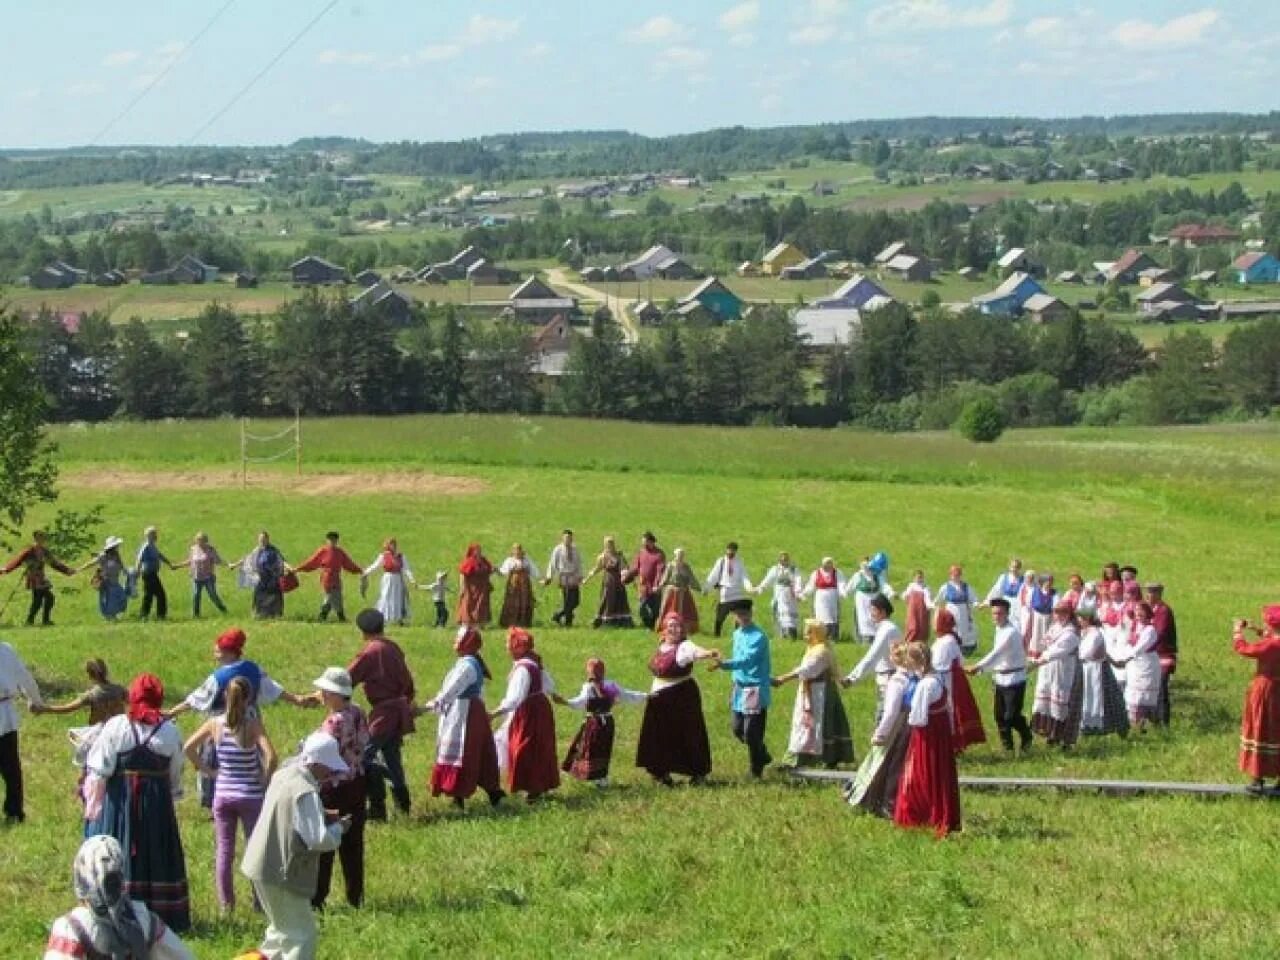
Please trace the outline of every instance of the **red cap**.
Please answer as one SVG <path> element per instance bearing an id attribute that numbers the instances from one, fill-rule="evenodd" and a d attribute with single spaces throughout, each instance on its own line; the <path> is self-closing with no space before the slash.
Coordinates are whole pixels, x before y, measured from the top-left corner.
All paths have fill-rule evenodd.
<path id="1" fill-rule="evenodd" d="M 225 631 L 217 637 L 216 646 L 219 651 L 238 654 L 242 652 L 247 640 L 245 632 L 236 626 Z"/>

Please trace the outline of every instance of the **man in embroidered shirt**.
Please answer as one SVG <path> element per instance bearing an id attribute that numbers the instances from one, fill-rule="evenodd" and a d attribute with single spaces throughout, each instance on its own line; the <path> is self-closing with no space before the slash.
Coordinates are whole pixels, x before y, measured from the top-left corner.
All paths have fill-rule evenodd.
<path id="1" fill-rule="evenodd" d="M 5 786 L 4 815 L 6 823 L 22 823 L 25 818 L 22 768 L 20 763 L 18 730 L 19 718 L 13 701 L 20 695 L 34 708 L 43 705 L 38 685 L 19 656 L 8 643 L 0 642 L 0 774 Z"/>
<path id="2" fill-rule="evenodd" d="M 43 530 L 33 532 L 33 543 L 23 550 L 0 570 L 0 575 L 12 572 L 20 566 L 24 568 L 25 585 L 31 592 L 31 602 L 26 622 L 29 627 L 34 624 L 37 613 L 41 613 L 42 625 L 51 626 L 51 612 L 54 602 L 52 587 L 45 571 L 46 564 L 68 577 L 76 572 L 57 558 L 47 548 L 47 535 Z"/>
<path id="3" fill-rule="evenodd" d="M 732 730 L 735 737 L 748 746 L 752 777 L 759 778 L 772 758 L 764 742 L 768 711 L 771 701 L 771 664 L 769 639 L 762 629 L 752 621 L 752 599 L 742 598 L 733 602 L 732 609 L 736 624 L 733 636 L 732 654 L 730 658 L 712 662 L 711 669 L 731 669 L 734 686 L 732 702 Z"/>
<path id="4" fill-rule="evenodd" d="M 661 591 L 659 587 L 666 565 L 666 554 L 657 544 L 655 535 L 647 530 L 643 535 L 641 545 L 632 563 L 631 572 L 636 581 L 639 598 L 639 610 L 642 621 L 647 629 L 653 629 L 656 623 L 661 599 Z"/>
<path id="5" fill-rule="evenodd" d="M 1026 651 L 1020 630 L 1011 622 L 1009 600 L 1002 596 L 989 600 L 989 605 L 995 626 L 993 647 L 989 654 L 967 669 L 968 674 L 974 675 L 988 670 L 993 674 L 994 718 L 1005 751 L 1013 751 L 1012 733 L 1016 731 L 1020 737 L 1022 751 L 1028 750 L 1032 742 L 1032 734 L 1024 714 L 1025 693 L 1027 680 L 1026 667 Z"/>
<path id="6" fill-rule="evenodd" d="M 893 610 L 891 602 L 882 594 L 877 593 L 870 598 L 869 605 L 870 619 L 874 626 L 874 635 L 870 646 L 865 655 L 841 683 L 845 687 L 849 687 L 870 673 L 874 673 L 877 693 L 876 722 L 878 726 L 883 713 L 885 688 L 895 669 L 889 657 L 893 645 L 901 641 L 901 630 L 890 620 Z"/>
<path id="7" fill-rule="evenodd" d="M 339 532 L 331 531 L 326 534 L 327 543 L 318 549 L 294 570 L 300 573 L 321 569 L 321 587 L 325 597 L 319 612 L 319 619 L 324 622 L 331 611 L 335 614 L 339 622 L 346 622 L 341 577 L 343 572 L 359 575 L 363 572 L 342 548 L 338 546 Z"/>
<path id="8" fill-rule="evenodd" d="M 562 609 L 552 616 L 554 622 L 566 627 L 573 627 L 574 613 L 580 602 L 580 587 L 583 576 L 581 555 L 574 543 L 574 536 L 572 530 L 566 528 L 562 533 L 562 540 L 552 551 L 543 582 L 544 586 L 555 580 L 561 588 L 562 596 Z"/>
<path id="9" fill-rule="evenodd" d="M 1152 611 L 1151 623 L 1157 634 L 1156 650 L 1161 666 L 1161 681 L 1156 721 L 1159 726 L 1168 726 L 1170 718 L 1170 699 L 1169 690 L 1171 675 L 1176 671 L 1177 657 L 1177 631 L 1174 613 L 1163 597 L 1164 587 L 1162 583 L 1151 583 L 1146 586 L 1147 601 Z"/>
<path id="10" fill-rule="evenodd" d="M 715 636 L 719 637 L 725 620 L 739 600 L 747 598 L 748 593 L 754 588 L 746 576 L 744 564 L 738 554 L 738 543 L 730 541 L 726 546 L 724 554 L 718 559 L 709 573 L 704 586 L 707 592 L 717 591 L 719 599 L 716 610 L 714 630 Z"/>

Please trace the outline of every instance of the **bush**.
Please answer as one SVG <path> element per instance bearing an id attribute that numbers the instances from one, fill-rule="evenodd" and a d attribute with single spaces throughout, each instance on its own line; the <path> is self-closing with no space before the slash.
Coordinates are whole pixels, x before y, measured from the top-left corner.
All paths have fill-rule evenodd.
<path id="1" fill-rule="evenodd" d="M 975 443 L 985 443 L 994 442 L 1002 434 L 1005 427 L 1004 415 L 997 401 L 990 397 L 981 397 L 970 401 L 964 408 L 956 424 L 956 428 L 961 435 Z"/>
<path id="2" fill-rule="evenodd" d="M 1132 425 L 1139 422 L 1138 408 L 1139 400 L 1134 382 L 1111 387 L 1090 390 L 1081 395 L 1079 401 L 1080 422 L 1087 426 L 1101 426 Z"/>
<path id="3" fill-rule="evenodd" d="M 923 404 L 919 418 L 919 428 L 925 430 L 945 430 L 953 428 L 965 407 L 972 401 L 979 398 L 995 398 L 995 392 L 991 387 L 970 381 L 964 381 L 954 385 L 942 393 L 932 396 Z"/>
<path id="4" fill-rule="evenodd" d="M 922 308 L 930 309 L 939 307 L 942 303 L 940 295 L 935 289 L 926 289 L 922 294 L 920 298 L 920 304 Z"/>

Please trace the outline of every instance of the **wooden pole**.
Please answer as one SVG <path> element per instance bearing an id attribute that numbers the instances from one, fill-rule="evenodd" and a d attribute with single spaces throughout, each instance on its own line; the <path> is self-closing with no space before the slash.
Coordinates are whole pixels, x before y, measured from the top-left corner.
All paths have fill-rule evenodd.
<path id="1" fill-rule="evenodd" d="M 246 431 L 247 423 L 247 418 L 242 417 L 240 423 L 240 441 L 242 484 L 242 489 L 247 487 L 247 468 L 248 464 Z"/>
<path id="2" fill-rule="evenodd" d="M 300 478 L 302 474 L 302 439 L 301 430 L 300 407 L 295 407 L 295 439 L 296 461 L 296 473 Z"/>

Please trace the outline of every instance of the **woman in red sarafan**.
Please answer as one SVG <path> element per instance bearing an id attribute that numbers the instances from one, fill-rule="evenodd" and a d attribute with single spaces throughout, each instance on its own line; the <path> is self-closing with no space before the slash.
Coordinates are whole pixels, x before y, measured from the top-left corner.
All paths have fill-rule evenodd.
<path id="1" fill-rule="evenodd" d="M 1240 769 L 1252 777 L 1251 791 L 1261 792 L 1267 777 L 1277 777 L 1276 789 L 1280 791 L 1280 604 L 1272 604 L 1263 609 L 1264 629 L 1253 626 L 1243 619 L 1236 622 L 1233 643 L 1236 653 L 1256 660 L 1256 673 L 1247 691 L 1243 712 L 1239 758 Z M 1260 638 L 1251 644 L 1245 640 L 1244 632 L 1251 627 Z"/>
<path id="2" fill-rule="evenodd" d="M 956 624 L 953 614 L 945 608 L 938 611 L 936 618 L 937 639 L 931 649 L 932 667 L 942 681 L 947 693 L 952 717 L 953 747 L 958 754 L 968 746 L 985 742 L 986 738 L 979 710 L 964 668 L 964 658 L 955 632 Z"/>
<path id="3" fill-rule="evenodd" d="M 464 626 L 485 626 L 491 621 L 490 597 L 492 590 L 492 577 L 494 569 L 491 563 L 483 554 L 480 544 L 472 542 L 458 568 L 462 578 L 457 609 L 457 622 Z"/>
<path id="4" fill-rule="evenodd" d="M 509 792 L 525 791 L 530 802 L 560 785 L 554 719 L 549 698 L 555 691 L 553 679 L 542 667 L 541 657 L 533 651 L 534 637 L 521 628 L 512 627 L 508 635 L 507 648 L 514 662 L 509 678 L 506 696 L 490 717 L 507 716 L 506 721 L 496 737 L 500 761 L 504 758 Z"/>
<path id="5" fill-rule="evenodd" d="M 952 721 L 944 684 L 931 667 L 927 647 L 914 643 L 907 646 L 906 667 L 920 676 L 912 701 L 909 715 L 910 739 L 894 809 L 894 823 L 904 827 L 932 827 L 939 837 L 961 828 L 961 813 L 957 771 L 952 736 Z"/>
<path id="6" fill-rule="evenodd" d="M 473 627 L 462 627 L 453 643 L 457 659 L 445 679 L 437 696 L 422 707 L 419 712 L 434 712 L 439 718 L 436 759 L 431 778 L 432 796 L 446 795 L 452 798 L 454 805 L 461 808 L 478 787 L 486 792 L 491 804 L 496 805 L 502 798 L 498 757 L 483 697 L 484 682 L 490 678 L 489 670 L 481 656 L 482 638 L 480 631 Z"/>

